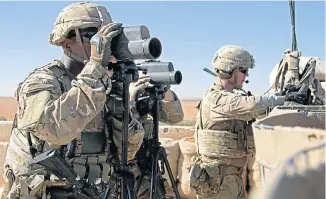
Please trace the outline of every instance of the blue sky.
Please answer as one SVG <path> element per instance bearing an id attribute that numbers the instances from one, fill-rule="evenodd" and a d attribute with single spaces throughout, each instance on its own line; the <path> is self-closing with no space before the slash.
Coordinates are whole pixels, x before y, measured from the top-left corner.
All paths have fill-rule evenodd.
<path id="1" fill-rule="evenodd" d="M 214 77 L 203 71 L 204 66 L 211 69 L 210 61 L 217 49 L 224 45 L 231 44 L 242 46 L 255 55 L 256 67 L 248 73 L 250 82 L 244 88 L 250 90 L 255 94 L 261 94 L 269 88 L 268 81 L 270 71 L 282 59 L 282 54 L 287 48 L 291 48 L 291 35 L 290 14 L 288 1 L 262 2 L 236 2 L 232 1 L 228 2 L 147 2 L 124 2 L 101 1 L 95 3 L 106 6 L 115 22 L 122 22 L 124 26 L 139 25 L 146 25 L 150 30 L 151 36 L 160 38 L 163 46 L 163 51 L 159 60 L 173 62 L 174 66 L 183 73 L 183 81 L 181 85 L 171 87 L 182 99 L 200 98 L 208 87 L 214 82 Z M 52 46 L 48 42 L 48 35 L 52 30 L 55 19 L 61 10 L 73 1 L 69 2 L 1 2 L 0 22 L 1 26 L 0 36 L 1 42 L 0 46 L 1 62 L 0 84 L 4 86 L 0 89 L 0 96 L 13 96 L 16 85 L 25 78 L 34 69 L 53 60 L 61 57 L 62 49 Z M 307 2 L 297 1 L 296 6 L 296 26 L 298 46 L 304 56 L 316 56 L 325 60 L 325 2 Z"/>

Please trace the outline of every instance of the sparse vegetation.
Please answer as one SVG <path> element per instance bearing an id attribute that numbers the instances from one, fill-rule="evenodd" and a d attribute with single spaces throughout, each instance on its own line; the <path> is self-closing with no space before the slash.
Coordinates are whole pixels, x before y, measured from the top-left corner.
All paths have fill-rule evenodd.
<path id="1" fill-rule="evenodd" d="M 7 121 L 7 119 L 5 117 L 1 116 L 0 117 L 0 121 Z"/>

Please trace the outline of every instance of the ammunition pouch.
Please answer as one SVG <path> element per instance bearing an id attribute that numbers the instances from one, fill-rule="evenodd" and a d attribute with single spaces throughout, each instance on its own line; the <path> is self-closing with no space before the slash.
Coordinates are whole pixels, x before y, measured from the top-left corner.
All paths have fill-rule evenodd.
<path id="1" fill-rule="evenodd" d="M 243 168 L 236 167 L 231 165 L 224 165 L 214 161 L 208 162 L 203 162 L 201 157 L 193 157 L 192 160 L 193 163 L 191 164 L 189 169 L 190 185 L 190 189 L 196 194 L 202 197 L 206 197 L 218 194 L 220 190 L 221 185 L 223 182 L 225 176 L 230 175 L 237 175 L 241 177 L 243 170 Z"/>

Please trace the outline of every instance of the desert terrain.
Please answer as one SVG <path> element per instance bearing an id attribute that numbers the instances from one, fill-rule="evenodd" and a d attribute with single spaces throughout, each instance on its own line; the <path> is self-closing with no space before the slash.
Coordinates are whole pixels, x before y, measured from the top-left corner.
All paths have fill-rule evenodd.
<path id="1" fill-rule="evenodd" d="M 12 97 L 0 97 L 0 116 L 4 117 L 9 121 L 13 120 L 16 109 L 16 104 L 17 106 L 16 99 Z M 185 116 L 184 115 L 184 120 L 191 120 L 189 121 L 195 120 L 197 111 L 196 107 L 199 101 L 200 100 L 183 100 L 181 101 Z"/>
<path id="2" fill-rule="evenodd" d="M 14 117 L 16 110 L 16 104 L 17 106 L 16 99 L 13 97 L 0 97 L 0 117 L 2 117 L 6 118 L 6 120 L 11 121 L 15 118 Z"/>

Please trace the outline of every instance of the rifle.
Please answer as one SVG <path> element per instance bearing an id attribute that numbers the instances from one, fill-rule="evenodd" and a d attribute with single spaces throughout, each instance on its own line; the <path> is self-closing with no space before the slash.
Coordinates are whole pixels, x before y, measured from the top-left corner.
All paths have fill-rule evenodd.
<path id="1" fill-rule="evenodd" d="M 30 163 L 31 165 L 35 164 L 42 165 L 47 173 L 56 175 L 59 179 L 65 179 L 72 184 L 73 194 L 77 197 L 83 199 L 88 199 L 99 198 L 101 197 L 101 193 L 99 193 L 95 185 L 91 184 L 80 178 L 77 174 L 70 166 L 61 156 L 57 149 L 53 149 L 51 150 L 43 153 L 39 155 L 32 159 Z"/>

